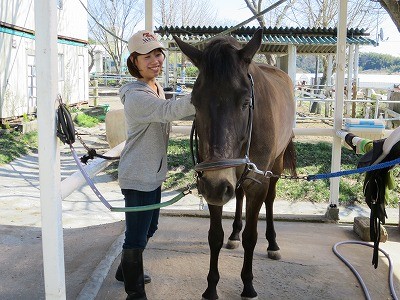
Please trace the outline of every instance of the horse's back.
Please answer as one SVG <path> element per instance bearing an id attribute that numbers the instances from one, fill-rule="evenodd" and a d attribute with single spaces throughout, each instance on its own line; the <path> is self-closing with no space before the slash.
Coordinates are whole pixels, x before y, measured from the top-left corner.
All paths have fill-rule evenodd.
<path id="1" fill-rule="evenodd" d="M 294 119 L 294 111 L 295 107 L 294 98 L 294 88 L 293 83 L 291 79 L 287 73 L 280 69 L 276 67 L 266 64 L 255 64 L 254 67 L 262 72 L 257 72 L 261 78 L 257 78 L 263 82 L 263 85 L 268 91 L 271 96 L 272 105 L 278 109 L 286 113 L 284 114 L 293 113 L 293 121 Z"/>
<path id="2" fill-rule="evenodd" d="M 273 79 L 285 82 L 288 86 L 293 86 L 293 83 L 291 79 L 287 73 L 280 69 L 274 66 L 266 64 L 258 63 L 254 65 L 256 65 L 267 77 L 267 79 L 269 78 L 273 78 Z"/>
<path id="3" fill-rule="evenodd" d="M 276 124 L 275 130 L 277 149 L 277 154 L 281 153 L 286 147 L 293 137 L 293 127 L 295 115 L 294 86 L 291 79 L 287 73 L 276 67 L 265 64 L 253 64 L 253 70 L 257 78 L 253 79 L 262 82 L 258 87 L 258 101 L 264 102 L 263 109 L 268 113 L 268 117 L 263 118 L 271 120 L 264 126 L 268 126 L 270 131 L 272 124 Z"/>

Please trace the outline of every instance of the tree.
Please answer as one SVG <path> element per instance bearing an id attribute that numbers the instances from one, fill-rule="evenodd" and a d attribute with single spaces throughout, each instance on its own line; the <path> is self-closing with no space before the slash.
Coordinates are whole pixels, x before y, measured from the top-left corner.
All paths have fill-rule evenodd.
<path id="1" fill-rule="evenodd" d="M 265 27 L 267 23 L 266 20 L 267 20 L 266 15 L 268 16 L 268 23 L 270 27 L 280 26 L 283 21 L 284 17 L 294 4 L 297 0 L 291 0 L 287 2 L 282 10 L 279 7 L 261 16 L 257 17 L 257 21 L 261 27 Z M 245 0 L 246 5 L 253 14 L 256 15 L 266 8 L 267 5 L 271 5 L 275 1 L 267 0 L 264 8 L 263 4 L 263 0 L 257 0 L 259 1 L 251 0 Z M 273 65 L 275 64 L 275 60 L 273 56 L 269 54 L 265 54 L 265 58 L 267 63 Z"/>
<path id="2" fill-rule="evenodd" d="M 155 8 L 155 21 L 162 26 L 201 26 L 213 24 L 216 20 L 217 14 L 210 0 L 157 0 L 154 2 Z"/>
<path id="3" fill-rule="evenodd" d="M 114 63 L 115 69 L 117 73 L 121 73 L 122 58 L 127 45 L 123 40 L 127 40 L 133 33 L 135 27 L 143 18 L 143 11 L 142 6 L 138 6 L 139 0 L 89 0 L 89 5 L 88 9 L 89 13 L 92 17 L 89 18 L 89 36 L 101 44 Z"/>
<path id="4" fill-rule="evenodd" d="M 382 6 L 387 12 L 396 26 L 399 32 L 400 32 L 400 2 L 397 0 L 379 0 L 379 2 Z"/>
<path id="5" fill-rule="evenodd" d="M 258 18 L 260 26 L 279 26 L 316 27 L 337 27 L 338 21 L 339 5 L 339 1 L 335 0 L 305 0 L 299 1 L 295 0 L 291 0 L 273 10 Z M 376 18 L 375 19 L 377 5 L 369 0 L 350 0 L 348 3 L 348 27 L 356 27 L 371 28 L 375 26 Z M 247 6 L 254 15 L 258 13 L 276 1 L 274 0 L 244 0 Z M 327 66 L 326 59 L 323 57 L 323 63 L 325 67 Z"/>
<path id="6" fill-rule="evenodd" d="M 281 25 L 288 11 L 293 7 L 297 0 L 291 0 L 286 2 L 283 8 L 278 7 L 257 18 L 257 20 L 261 27 L 268 26 L 274 27 Z M 268 6 L 269 6 L 277 1 L 269 0 L 265 1 L 263 6 L 263 0 L 257 0 L 259 1 L 251 0 L 245 0 L 246 5 L 253 14 L 254 15 L 258 14 Z"/>
<path id="7" fill-rule="evenodd" d="M 300 2 L 293 8 L 292 17 L 298 25 L 303 24 L 307 24 L 308 27 L 337 27 L 339 20 L 338 21 L 339 5 L 339 1 L 335 0 L 306 0 Z M 376 21 L 377 5 L 369 0 L 353 0 L 348 2 L 348 8 L 347 27 L 349 28 L 353 27 L 358 28 L 372 28 L 376 26 Z M 327 74 L 328 64 L 326 56 L 321 56 L 323 68 L 324 72 L 320 84 L 325 84 L 327 79 Z M 382 19 L 377 21 L 382 23 Z"/>
<path id="8" fill-rule="evenodd" d="M 362 70 L 385 70 L 389 72 L 398 72 L 400 69 L 400 58 L 390 55 L 386 54 L 370 53 L 360 53 L 359 65 Z"/>

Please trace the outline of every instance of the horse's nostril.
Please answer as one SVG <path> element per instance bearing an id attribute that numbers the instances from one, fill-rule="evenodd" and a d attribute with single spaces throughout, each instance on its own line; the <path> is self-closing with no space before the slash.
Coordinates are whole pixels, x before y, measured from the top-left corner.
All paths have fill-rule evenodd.
<path id="1" fill-rule="evenodd" d="M 234 197 L 235 193 L 235 189 L 233 185 L 227 180 L 217 181 L 219 182 L 213 182 L 202 176 L 198 182 L 198 189 L 199 193 L 203 195 L 207 201 L 211 200 L 212 201 L 218 200 L 222 205 L 227 202 Z"/>
<path id="2" fill-rule="evenodd" d="M 233 198 L 234 194 L 234 189 L 232 185 L 229 181 L 223 181 L 222 183 L 221 181 L 219 192 L 220 190 L 220 196 L 223 201 L 228 201 Z"/>
<path id="3" fill-rule="evenodd" d="M 198 192 L 201 194 L 204 194 L 205 190 L 205 186 L 204 179 L 202 178 L 200 178 L 197 183 Z"/>

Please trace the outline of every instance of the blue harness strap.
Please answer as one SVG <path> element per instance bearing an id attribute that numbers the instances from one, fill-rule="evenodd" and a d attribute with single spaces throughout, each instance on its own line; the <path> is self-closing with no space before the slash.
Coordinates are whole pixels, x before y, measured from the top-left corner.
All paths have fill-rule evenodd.
<path id="1" fill-rule="evenodd" d="M 386 168 L 391 167 L 395 165 L 400 164 L 400 158 L 398 158 L 393 160 L 378 164 L 364 167 L 350 170 L 347 170 L 329 173 L 324 173 L 312 175 L 308 175 L 307 177 L 307 181 L 310 181 L 322 179 L 327 179 L 337 177 L 345 176 L 353 174 L 362 173 Z"/>

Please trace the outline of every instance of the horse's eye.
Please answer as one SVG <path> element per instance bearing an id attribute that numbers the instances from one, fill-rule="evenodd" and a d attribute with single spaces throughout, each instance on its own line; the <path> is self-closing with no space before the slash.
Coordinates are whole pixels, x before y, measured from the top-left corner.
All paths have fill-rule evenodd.
<path id="1" fill-rule="evenodd" d="M 248 109 L 248 108 L 250 104 L 250 100 L 247 99 L 242 105 L 242 110 L 244 110 Z"/>

